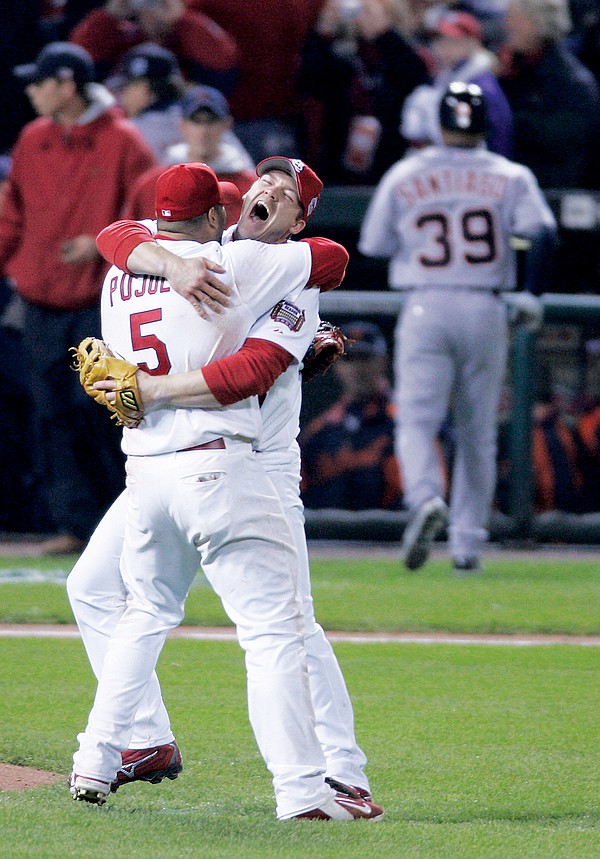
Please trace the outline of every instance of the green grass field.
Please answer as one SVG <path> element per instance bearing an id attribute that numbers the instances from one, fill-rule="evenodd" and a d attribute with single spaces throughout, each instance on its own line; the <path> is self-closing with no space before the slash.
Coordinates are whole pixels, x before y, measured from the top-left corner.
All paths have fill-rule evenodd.
<path id="1" fill-rule="evenodd" d="M 63 783 L 28 791 L 0 793 L 0 857 L 132 857 L 260 859 L 325 859 L 344 856 L 438 859 L 596 859 L 600 854 L 600 649 L 573 645 L 525 647 L 435 644 L 336 644 L 355 707 L 357 736 L 369 758 L 369 773 L 377 801 L 386 807 L 386 819 L 376 824 L 276 822 L 269 776 L 256 748 L 247 719 L 243 657 L 235 642 L 168 640 L 158 667 L 174 728 L 184 754 L 184 771 L 178 780 L 157 785 L 135 784 L 122 789 L 102 808 L 72 802 Z M 391 561 L 313 561 L 314 594 L 318 617 L 327 628 L 367 630 L 600 633 L 600 574 L 596 562 L 542 562 L 488 561 L 485 576 L 454 579 L 443 562 L 432 562 L 418 575 L 405 573 Z M 96 687 L 79 640 L 2 638 L 0 672 L 0 761 L 48 769 L 67 777 L 78 731 L 83 729 Z M 63 584 L 0 584 L 0 622 L 72 622 Z M 225 618 L 212 593 L 200 583 L 190 594 L 186 623 L 221 624 Z M 42 567 L 39 559 L 1 559 L 0 568 Z M 45 566 L 68 569 L 68 561 L 56 559 Z"/>
<path id="2" fill-rule="evenodd" d="M 585 556 L 582 561 L 536 560 L 534 554 L 531 561 L 488 560 L 484 575 L 458 578 L 449 573 L 447 561 L 432 561 L 419 573 L 408 573 L 396 560 L 314 560 L 311 565 L 314 596 L 320 622 L 326 629 L 373 631 L 439 631 L 483 633 L 557 633 L 585 635 L 600 634 L 600 563 Z M 27 584 L 0 583 L 0 622 L 27 623 L 73 623 L 63 584 Z M 185 621 L 189 625 L 224 625 L 227 619 L 215 594 L 199 577 L 188 598 Z M 60 570 L 66 575 L 74 559 L 0 558 L 0 572 L 19 569 Z"/>

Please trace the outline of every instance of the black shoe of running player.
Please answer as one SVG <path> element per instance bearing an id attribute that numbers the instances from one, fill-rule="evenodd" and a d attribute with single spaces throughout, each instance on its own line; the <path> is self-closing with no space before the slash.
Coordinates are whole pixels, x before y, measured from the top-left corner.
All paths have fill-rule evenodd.
<path id="1" fill-rule="evenodd" d="M 442 530 L 448 525 L 448 507 L 440 497 L 434 497 L 422 505 L 416 512 L 405 531 L 402 544 L 402 559 L 405 566 L 410 570 L 416 570 L 423 566 L 428 559 L 433 541 Z"/>

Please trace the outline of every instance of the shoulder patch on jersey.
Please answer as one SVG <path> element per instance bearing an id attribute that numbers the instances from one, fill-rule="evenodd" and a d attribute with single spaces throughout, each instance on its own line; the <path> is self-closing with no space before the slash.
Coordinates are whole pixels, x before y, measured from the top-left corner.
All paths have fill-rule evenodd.
<path id="1" fill-rule="evenodd" d="M 292 331 L 297 332 L 302 328 L 305 322 L 305 313 L 300 308 L 288 301 L 283 300 L 274 306 L 270 314 L 271 318 L 276 322 L 284 324 Z"/>

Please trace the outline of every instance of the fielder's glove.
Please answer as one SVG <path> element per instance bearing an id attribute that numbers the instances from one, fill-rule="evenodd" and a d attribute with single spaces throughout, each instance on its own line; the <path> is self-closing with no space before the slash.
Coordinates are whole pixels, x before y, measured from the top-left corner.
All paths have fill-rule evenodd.
<path id="1" fill-rule="evenodd" d="M 102 339 L 88 337 L 81 341 L 79 345 L 70 349 L 74 354 L 73 368 L 79 372 L 80 382 L 88 395 L 109 409 L 111 416 L 118 425 L 133 428 L 137 427 L 143 418 L 142 406 L 136 378 L 138 366 L 115 356 Z M 107 400 L 107 391 L 94 389 L 93 384 L 107 379 L 114 380 L 117 384 L 114 403 Z"/>
<path id="2" fill-rule="evenodd" d="M 346 337 L 338 327 L 331 323 L 322 321 L 319 325 L 315 336 L 303 360 L 302 381 L 307 382 L 325 373 L 336 360 L 345 354 Z"/>
<path id="3" fill-rule="evenodd" d="M 539 330 L 543 320 L 544 309 L 541 300 L 530 292 L 511 293 L 509 308 L 509 320 L 512 324 L 523 325 L 526 330 L 533 333 Z"/>

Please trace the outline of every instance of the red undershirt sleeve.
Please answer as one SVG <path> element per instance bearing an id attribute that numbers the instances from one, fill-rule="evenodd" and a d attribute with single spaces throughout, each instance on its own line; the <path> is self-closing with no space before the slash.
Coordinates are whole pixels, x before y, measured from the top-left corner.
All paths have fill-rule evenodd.
<path id="1" fill-rule="evenodd" d="M 128 221 L 118 221 L 101 230 L 96 239 L 97 247 L 102 256 L 109 262 L 129 274 L 134 274 L 126 267 L 127 260 L 132 251 L 140 244 L 145 241 L 156 241 L 148 228 L 138 222 Z"/>
<path id="2" fill-rule="evenodd" d="M 268 391 L 278 377 L 289 367 L 293 360 L 293 356 L 277 344 L 257 338 L 248 338 L 236 354 L 214 362 L 203 367 L 203 374 L 206 382 L 212 393 L 222 406 L 227 406 L 253 395 L 264 394 Z"/>
<path id="3" fill-rule="evenodd" d="M 346 249 L 338 243 L 322 237 L 313 237 L 300 240 L 310 244 L 312 259 L 312 265 L 311 274 L 307 286 L 317 286 L 321 292 L 330 291 L 340 285 L 345 276 L 346 269 L 349 259 L 349 255 Z"/>

